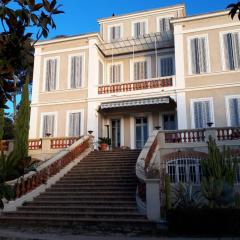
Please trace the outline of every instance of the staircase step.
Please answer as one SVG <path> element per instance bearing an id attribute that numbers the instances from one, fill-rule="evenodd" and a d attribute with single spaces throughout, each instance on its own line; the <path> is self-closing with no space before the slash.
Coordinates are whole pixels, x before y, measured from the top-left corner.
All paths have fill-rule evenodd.
<path id="1" fill-rule="evenodd" d="M 4 217 L 5 216 L 18 217 L 22 216 L 23 217 L 44 217 L 49 218 L 53 217 L 70 218 L 86 218 L 90 217 L 93 218 L 112 218 L 110 219 L 123 218 L 127 219 L 136 217 L 139 218 L 145 218 L 143 216 L 136 212 L 96 212 L 89 212 L 91 211 L 85 212 L 71 212 L 59 211 L 55 212 L 43 211 L 22 211 L 20 212 L 12 212 L 5 214 L 1 215 Z"/>
<path id="2" fill-rule="evenodd" d="M 38 201 L 67 201 L 65 202 L 72 201 L 81 201 L 81 200 L 85 201 L 92 200 L 93 196 L 80 196 L 82 197 L 76 196 L 57 196 L 59 197 L 51 196 L 40 196 L 36 198 L 34 198 Z M 97 195 L 93 198 L 96 199 L 104 201 L 119 201 L 119 200 L 123 201 L 127 200 L 131 201 L 135 201 L 135 196 L 131 195 L 133 196 L 108 196 Z"/>
<path id="3" fill-rule="evenodd" d="M 70 211 L 77 212 L 84 212 L 88 211 L 97 212 L 109 212 L 113 211 L 122 212 L 137 212 L 137 210 L 135 206 L 122 206 L 124 207 L 118 206 L 106 206 L 108 207 L 102 206 L 84 206 L 75 205 L 71 206 L 28 206 L 18 207 L 19 212 L 24 211 L 47 211 L 52 212 L 59 211 L 72 212 Z"/>

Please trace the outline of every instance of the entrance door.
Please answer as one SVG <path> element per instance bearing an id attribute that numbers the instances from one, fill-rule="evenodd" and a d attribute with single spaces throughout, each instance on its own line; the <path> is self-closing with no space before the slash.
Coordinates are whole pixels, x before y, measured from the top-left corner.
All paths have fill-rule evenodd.
<path id="1" fill-rule="evenodd" d="M 121 145 L 121 124 L 119 119 L 113 119 L 111 123 L 112 129 L 112 147 L 115 148 L 119 148 Z"/>
<path id="2" fill-rule="evenodd" d="M 148 121 L 147 117 L 140 117 L 135 119 L 136 129 L 136 137 L 135 135 L 136 143 L 135 142 L 137 150 L 138 149 L 142 149 L 147 141 L 148 137 Z"/>
<path id="3" fill-rule="evenodd" d="M 175 114 L 164 114 L 163 117 L 163 124 L 164 130 L 176 130 L 176 121 Z"/>

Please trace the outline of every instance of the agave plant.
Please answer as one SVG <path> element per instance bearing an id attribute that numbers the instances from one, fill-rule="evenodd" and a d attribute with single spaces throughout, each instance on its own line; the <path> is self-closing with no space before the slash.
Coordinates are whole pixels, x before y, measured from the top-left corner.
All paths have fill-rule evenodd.
<path id="1" fill-rule="evenodd" d="M 194 189 L 192 184 L 190 183 L 185 184 L 181 183 L 178 184 L 178 185 L 173 188 L 173 208 L 201 208 L 204 204 L 204 200 L 200 191 Z"/>

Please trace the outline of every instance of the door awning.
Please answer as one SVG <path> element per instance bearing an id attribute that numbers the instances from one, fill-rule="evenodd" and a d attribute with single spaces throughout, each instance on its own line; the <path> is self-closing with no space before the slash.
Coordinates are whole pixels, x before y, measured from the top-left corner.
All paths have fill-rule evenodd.
<path id="1" fill-rule="evenodd" d="M 118 101 L 114 102 L 102 103 L 100 106 L 100 111 L 115 109 L 125 108 L 146 106 L 150 106 L 162 104 L 169 104 L 172 99 L 169 97 L 160 97 L 158 98 L 152 98 L 144 99 L 132 100 Z"/>

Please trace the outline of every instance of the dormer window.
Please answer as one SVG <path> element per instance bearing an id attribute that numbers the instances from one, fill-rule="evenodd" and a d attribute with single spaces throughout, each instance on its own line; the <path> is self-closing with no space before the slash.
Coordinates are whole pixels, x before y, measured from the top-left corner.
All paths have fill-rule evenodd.
<path id="1" fill-rule="evenodd" d="M 171 27 L 170 22 L 171 18 L 160 18 L 159 21 L 159 32 L 166 32 L 171 31 Z"/>
<path id="2" fill-rule="evenodd" d="M 122 35 L 121 30 L 121 26 L 119 25 L 117 26 L 111 26 L 109 30 L 110 31 L 109 34 L 110 34 L 109 37 L 110 42 L 115 42 L 120 40 L 121 38 L 121 33 Z"/>
<path id="3" fill-rule="evenodd" d="M 134 38 L 139 38 L 146 34 L 147 33 L 146 28 L 146 22 L 144 21 L 140 22 L 135 22 L 133 26 L 134 26 L 134 30 L 133 35 Z"/>

